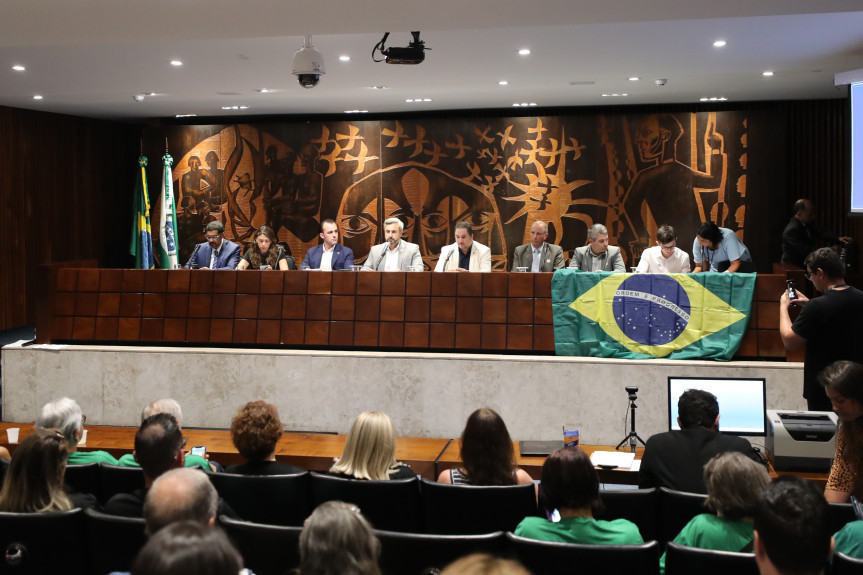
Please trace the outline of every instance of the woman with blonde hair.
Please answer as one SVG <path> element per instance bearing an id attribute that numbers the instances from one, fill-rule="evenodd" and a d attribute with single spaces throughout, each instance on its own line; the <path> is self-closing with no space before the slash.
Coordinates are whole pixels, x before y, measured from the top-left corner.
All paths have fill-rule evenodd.
<path id="1" fill-rule="evenodd" d="M 283 248 L 278 245 L 278 238 L 274 230 L 270 226 L 262 225 L 254 235 L 254 243 L 246 252 L 235 269 L 240 270 L 250 269 L 267 270 L 277 269 L 285 271 L 289 269 L 287 258 Z"/>
<path id="2" fill-rule="evenodd" d="M 417 476 L 409 467 L 395 460 L 396 439 L 397 437 L 395 425 L 386 413 L 375 411 L 362 412 L 355 420 L 347 436 L 345 447 L 342 455 L 329 470 L 332 475 L 349 478 L 372 480 L 405 479 Z"/>

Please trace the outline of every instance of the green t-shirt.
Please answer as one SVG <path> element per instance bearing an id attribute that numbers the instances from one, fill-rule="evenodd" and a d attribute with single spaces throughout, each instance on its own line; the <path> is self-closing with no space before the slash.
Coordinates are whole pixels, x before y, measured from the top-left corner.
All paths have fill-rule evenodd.
<path id="1" fill-rule="evenodd" d="M 834 552 L 840 552 L 854 558 L 863 559 L 863 520 L 857 520 L 846 524 L 843 528 L 834 535 L 835 541 Z"/>
<path id="2" fill-rule="evenodd" d="M 673 540 L 676 543 L 690 547 L 712 550 L 739 552 L 753 541 L 753 524 L 744 521 L 727 519 L 710 514 L 700 514 L 692 519 Z M 665 573 L 666 553 L 660 559 L 660 572 Z"/>
<path id="3" fill-rule="evenodd" d="M 609 521 L 601 520 L 585 517 L 572 517 L 562 518 L 557 524 L 540 517 L 527 517 L 520 522 L 515 531 L 515 535 L 538 540 L 556 542 L 599 545 L 633 545 L 645 543 L 636 525 L 625 519 L 617 519 Z"/>
<path id="4" fill-rule="evenodd" d="M 196 455 L 189 454 L 185 456 L 185 467 L 199 467 L 207 471 L 211 470 L 208 460 L 203 457 Z M 133 467 L 141 467 L 135 460 L 133 454 L 124 454 L 119 460 L 118 464 L 122 466 Z"/>
<path id="5" fill-rule="evenodd" d="M 68 453 L 67 465 L 81 465 L 93 463 L 97 463 L 118 464 L 118 461 L 111 455 L 107 452 L 103 451 L 77 451 Z"/>

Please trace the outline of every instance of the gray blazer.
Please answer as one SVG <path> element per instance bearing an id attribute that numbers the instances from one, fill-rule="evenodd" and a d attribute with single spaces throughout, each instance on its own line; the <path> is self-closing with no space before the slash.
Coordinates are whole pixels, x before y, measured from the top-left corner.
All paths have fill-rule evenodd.
<path id="1" fill-rule="evenodd" d="M 410 271 L 410 266 L 421 266 L 423 264 L 418 245 L 406 241 L 402 239 L 397 248 L 398 254 L 398 262 L 399 270 L 404 271 Z M 363 270 L 383 271 L 385 263 L 385 250 L 389 248 L 389 243 L 385 242 L 384 243 L 373 246 L 363 265 Z"/>
<path id="2" fill-rule="evenodd" d="M 544 242 L 542 248 L 541 257 L 540 272 L 552 272 L 557 269 L 562 269 L 564 266 L 564 260 L 563 251 L 560 246 Z M 529 243 L 515 248 L 511 271 L 516 271 L 516 267 L 526 267 L 531 271 L 533 260 L 533 246 Z"/>
<path id="3" fill-rule="evenodd" d="M 626 270 L 619 247 L 613 246 L 608 246 L 605 254 L 600 257 L 604 259 L 601 271 L 618 272 L 625 272 Z M 570 264 L 570 268 L 576 267 L 583 271 L 592 271 L 585 267 L 590 260 L 591 256 L 587 254 L 590 249 L 590 245 L 586 245 L 575 249 Z"/>

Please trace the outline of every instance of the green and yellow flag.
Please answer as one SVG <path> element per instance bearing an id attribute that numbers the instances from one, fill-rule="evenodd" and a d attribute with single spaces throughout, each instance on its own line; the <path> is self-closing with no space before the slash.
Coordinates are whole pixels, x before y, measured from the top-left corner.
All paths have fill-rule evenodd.
<path id="1" fill-rule="evenodd" d="M 733 274 L 709 272 L 698 274 L 626 274 L 603 272 L 582 272 L 575 270 L 558 270 L 552 280 L 553 321 L 557 355 L 565 355 L 641 359 L 657 358 L 730 360 L 740 345 L 751 313 L 756 274 Z"/>

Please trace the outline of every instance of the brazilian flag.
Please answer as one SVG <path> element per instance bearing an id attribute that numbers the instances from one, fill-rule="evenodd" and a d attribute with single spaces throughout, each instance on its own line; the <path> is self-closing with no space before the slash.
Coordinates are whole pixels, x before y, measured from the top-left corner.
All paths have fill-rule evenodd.
<path id="1" fill-rule="evenodd" d="M 698 274 L 630 274 L 603 272 L 583 272 L 565 269 L 557 271 L 552 280 L 553 321 L 557 355 L 563 355 L 639 359 L 661 358 L 730 360 L 738 348 L 746 329 L 752 306 L 756 274 L 707 272 Z"/>

